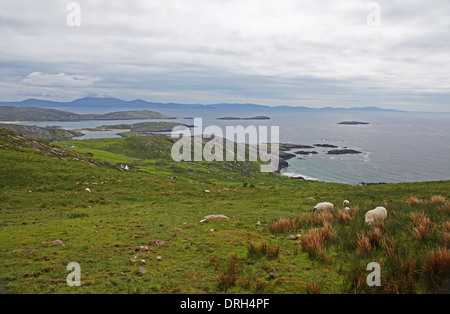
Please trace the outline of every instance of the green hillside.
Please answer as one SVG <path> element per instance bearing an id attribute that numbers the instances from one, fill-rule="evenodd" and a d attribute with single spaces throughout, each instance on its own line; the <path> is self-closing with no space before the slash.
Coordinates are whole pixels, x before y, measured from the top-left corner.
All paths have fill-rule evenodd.
<path id="1" fill-rule="evenodd" d="M 449 275 L 450 263 L 449 181 L 358 186 L 297 180 L 269 173 L 260 173 L 258 163 L 242 162 L 173 162 L 170 157 L 171 140 L 159 135 L 111 139 L 62 142 L 57 145 L 34 140 L 0 128 L 0 158 L 3 167 L 0 173 L 0 261 L 1 265 L 0 288 L 7 293 L 271 293 L 281 294 L 304 293 L 435 293 L 440 291 Z M 364 213 L 378 206 L 385 206 L 389 213 L 386 221 L 372 226 L 364 225 Z M 366 267 L 371 261 L 381 264 L 381 287 L 368 287 Z M 81 268 L 81 287 L 70 287 L 66 284 L 67 264 L 78 262 Z M 311 211 L 316 203 L 324 201 L 333 202 L 336 208 L 332 214 L 315 214 Z M 341 211 L 344 198 L 350 201 L 350 215 Z M 230 219 L 203 219 L 206 215 L 225 215 Z M 75 147 L 67 150 L 68 143 Z"/>
<path id="2" fill-rule="evenodd" d="M 158 112 L 146 110 L 130 111 L 122 111 L 103 114 L 80 114 L 64 111 L 53 109 L 30 107 L 22 107 L 0 106 L 0 121 L 72 121 L 95 120 L 119 120 L 142 119 L 172 119 L 173 117 L 164 115 Z"/>
<path id="3" fill-rule="evenodd" d="M 14 132 L 14 133 L 27 136 L 46 141 L 59 141 L 72 139 L 74 137 L 81 136 L 84 134 L 79 132 L 71 130 L 67 130 L 57 127 L 41 127 L 25 125 L 11 124 L 4 124 L 0 123 L 0 128 L 7 129 Z"/>

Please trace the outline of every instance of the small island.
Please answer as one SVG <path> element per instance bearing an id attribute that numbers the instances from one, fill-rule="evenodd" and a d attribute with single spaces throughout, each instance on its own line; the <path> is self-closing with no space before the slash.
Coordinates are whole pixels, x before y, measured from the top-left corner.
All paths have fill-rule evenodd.
<path id="1" fill-rule="evenodd" d="M 286 143 L 282 143 L 278 145 L 281 150 L 298 149 L 310 149 L 315 148 L 314 146 L 299 144 L 292 144 Z"/>
<path id="2" fill-rule="evenodd" d="M 182 126 L 190 128 L 193 126 L 175 122 L 140 122 L 142 123 L 129 124 L 107 125 L 103 125 L 96 128 L 90 129 L 84 129 L 90 131 L 102 132 L 103 131 L 116 131 L 119 135 L 123 137 L 127 137 L 145 135 L 156 133 L 167 132 L 171 132 L 174 128 L 178 126 Z"/>
<path id="3" fill-rule="evenodd" d="M 231 117 L 226 117 L 218 118 L 218 120 L 270 120 L 270 117 L 266 116 L 256 116 L 254 117 L 247 118 Z"/>
<path id="4" fill-rule="evenodd" d="M 363 153 L 355 150 L 349 149 L 335 149 L 327 152 L 327 154 L 332 155 L 336 155 L 353 154 L 361 154 Z"/>
<path id="5" fill-rule="evenodd" d="M 302 155 L 318 154 L 318 152 L 316 151 L 298 151 L 296 152 L 295 153 L 295 154 Z"/>
<path id="6" fill-rule="evenodd" d="M 315 144 L 313 145 L 317 147 L 330 148 L 338 148 L 338 146 L 329 144 Z"/>
<path id="7" fill-rule="evenodd" d="M 371 124 L 367 122 L 351 121 L 343 121 L 337 124 L 344 125 L 366 125 Z"/>

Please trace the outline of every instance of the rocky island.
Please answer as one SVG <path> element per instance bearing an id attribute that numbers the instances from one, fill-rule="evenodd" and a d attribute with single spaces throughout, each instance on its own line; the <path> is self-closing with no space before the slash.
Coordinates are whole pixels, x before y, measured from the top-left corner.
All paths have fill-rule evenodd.
<path id="1" fill-rule="evenodd" d="M 226 117 L 218 118 L 218 120 L 270 120 L 270 117 L 266 116 L 256 116 L 254 117 L 247 118 L 231 117 Z"/>
<path id="2" fill-rule="evenodd" d="M 327 152 L 327 154 L 332 155 L 336 155 L 353 154 L 361 154 L 363 153 L 352 149 L 335 149 Z"/>
<path id="3" fill-rule="evenodd" d="M 371 124 L 367 122 L 351 121 L 343 121 L 337 124 L 344 125 L 366 125 Z"/>

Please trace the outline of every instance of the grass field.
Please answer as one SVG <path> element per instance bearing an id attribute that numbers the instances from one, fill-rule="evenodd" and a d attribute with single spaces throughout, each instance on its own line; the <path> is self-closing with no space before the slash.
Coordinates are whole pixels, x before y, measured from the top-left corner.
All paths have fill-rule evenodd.
<path id="1" fill-rule="evenodd" d="M 450 273 L 450 221 L 450 181 L 358 186 L 298 180 L 260 172 L 257 163 L 175 162 L 170 159 L 171 142 L 164 136 L 140 137 L 64 142 L 56 146 L 41 142 L 41 147 L 32 147 L 28 138 L 16 136 L 8 131 L 0 130 L 0 158 L 2 165 L 0 176 L 0 260 L 1 266 L 0 285 L 6 293 L 278 293 L 439 293 Z M 389 213 L 386 222 L 368 226 L 364 222 L 364 212 L 378 206 L 385 206 Z M 381 265 L 381 287 L 370 287 L 366 284 L 367 266 L 371 261 Z M 81 287 L 71 287 L 66 284 L 67 265 L 72 262 L 80 263 L 81 271 Z M 332 214 L 312 214 L 313 205 L 323 200 L 336 204 Z M 202 221 L 205 215 L 222 214 L 230 218 Z M 341 211 L 344 198 L 350 201 L 350 215 Z M 131 170 L 123 171 L 118 165 L 128 164 Z M 75 149 L 65 149 L 66 144 L 75 145 Z M 52 244 L 59 239 L 64 245 Z"/>

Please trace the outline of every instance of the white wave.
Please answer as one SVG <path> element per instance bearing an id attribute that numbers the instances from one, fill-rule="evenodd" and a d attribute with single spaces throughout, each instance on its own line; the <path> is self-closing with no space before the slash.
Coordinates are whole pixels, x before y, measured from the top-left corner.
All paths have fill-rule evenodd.
<path id="1" fill-rule="evenodd" d="M 301 174 L 300 174 L 293 172 L 282 172 L 281 175 L 288 177 L 297 178 L 301 177 L 305 179 L 305 180 L 314 181 L 319 181 L 318 179 L 308 176 Z"/>

